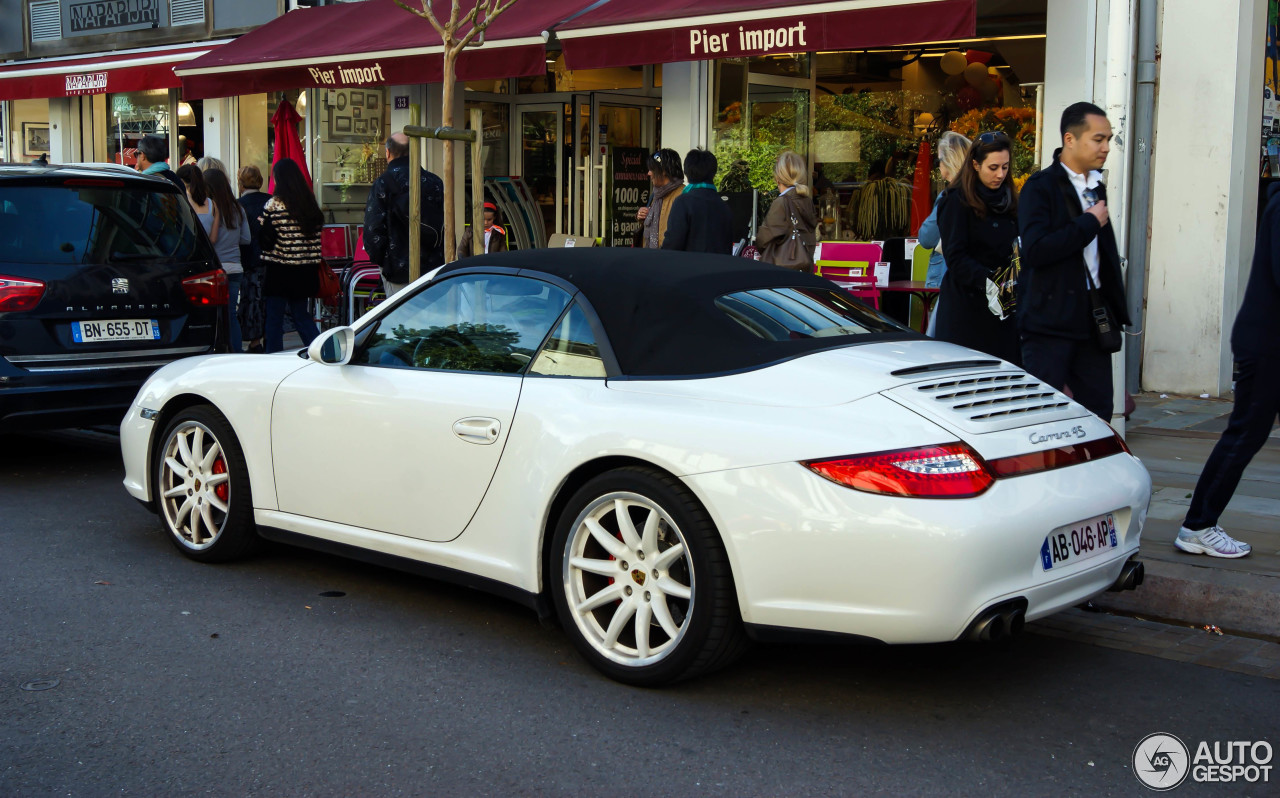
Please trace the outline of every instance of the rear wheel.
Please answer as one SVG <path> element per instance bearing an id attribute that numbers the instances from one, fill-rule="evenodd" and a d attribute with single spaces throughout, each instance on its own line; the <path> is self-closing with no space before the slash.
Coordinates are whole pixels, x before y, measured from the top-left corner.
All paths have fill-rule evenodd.
<path id="1" fill-rule="evenodd" d="M 559 617 L 579 650 L 596 668 L 619 681 L 644 686 L 662 684 L 705 673 L 728 664 L 745 649 L 746 641 L 741 625 L 727 555 L 711 520 L 694 496 L 673 477 L 648 468 L 630 467 L 608 472 L 591 480 L 576 493 L 562 514 L 553 546 L 557 559 L 553 591 Z"/>
<path id="2" fill-rule="evenodd" d="M 248 554 L 259 541 L 254 527 L 247 467 L 241 449 L 228 421 L 212 407 L 198 406 L 181 411 L 167 426 L 154 464 L 157 499 L 161 518 L 169 537 L 183 554 L 198 561 L 215 562 L 230 560 Z"/>

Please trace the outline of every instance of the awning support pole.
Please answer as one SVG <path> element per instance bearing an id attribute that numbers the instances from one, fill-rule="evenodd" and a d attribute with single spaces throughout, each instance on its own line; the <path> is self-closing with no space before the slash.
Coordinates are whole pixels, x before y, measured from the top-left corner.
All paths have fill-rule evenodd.
<path id="1" fill-rule="evenodd" d="M 475 134 L 471 141 L 472 185 L 472 254 L 484 254 L 487 250 L 485 245 L 483 205 L 484 201 L 483 188 L 484 182 L 483 155 L 482 110 L 474 108 L 469 111 L 471 133 Z"/>

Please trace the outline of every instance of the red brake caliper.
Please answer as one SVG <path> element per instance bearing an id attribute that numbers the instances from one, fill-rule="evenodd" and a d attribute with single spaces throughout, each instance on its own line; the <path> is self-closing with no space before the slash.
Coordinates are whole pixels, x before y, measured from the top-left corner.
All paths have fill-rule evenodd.
<path id="1" fill-rule="evenodd" d="M 215 494 L 223 503 L 227 502 L 229 495 L 229 482 L 224 481 L 215 487 Z M 222 474 L 227 473 L 227 468 L 224 459 L 219 457 L 215 462 L 212 470 L 214 474 Z"/>

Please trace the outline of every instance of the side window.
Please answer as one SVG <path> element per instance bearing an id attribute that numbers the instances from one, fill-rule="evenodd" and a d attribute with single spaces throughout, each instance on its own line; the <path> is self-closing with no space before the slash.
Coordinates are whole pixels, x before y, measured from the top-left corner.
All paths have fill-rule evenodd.
<path id="1" fill-rule="evenodd" d="M 570 299 L 569 295 L 555 286 L 533 279 L 503 275 L 467 275 L 432 284 L 391 310 L 380 322 L 352 362 L 387 367 L 516 374 L 523 371 Z"/>
<path id="2" fill-rule="evenodd" d="M 537 355 L 529 369 L 530 374 L 549 376 L 605 378 L 606 371 L 595 336 L 579 304 L 575 302 L 571 309 L 560 320 L 545 346 Z"/>

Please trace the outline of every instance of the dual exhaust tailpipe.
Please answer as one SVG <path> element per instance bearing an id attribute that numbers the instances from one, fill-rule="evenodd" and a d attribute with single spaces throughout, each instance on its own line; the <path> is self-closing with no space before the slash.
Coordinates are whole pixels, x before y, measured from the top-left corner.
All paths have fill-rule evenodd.
<path id="1" fill-rule="evenodd" d="M 998 642 L 1011 639 L 1021 632 L 1025 624 L 1025 616 L 1027 605 L 1027 599 L 1018 598 L 998 604 L 986 609 L 972 622 L 962 639 L 975 642 Z"/>
<path id="2" fill-rule="evenodd" d="M 1145 570 L 1143 562 L 1131 559 L 1125 563 L 1116 581 L 1108 590 L 1112 592 L 1117 592 L 1127 590 L 1133 590 L 1143 583 Z"/>

